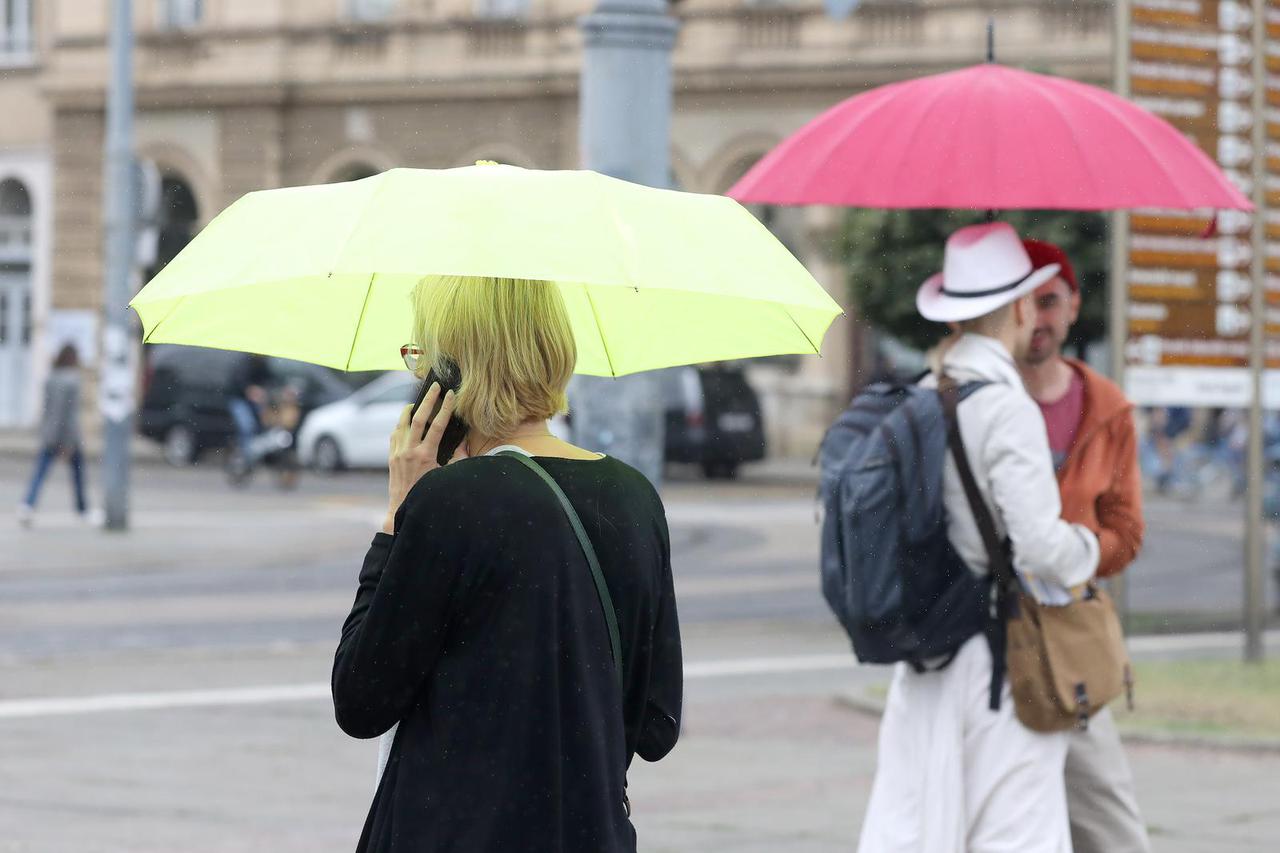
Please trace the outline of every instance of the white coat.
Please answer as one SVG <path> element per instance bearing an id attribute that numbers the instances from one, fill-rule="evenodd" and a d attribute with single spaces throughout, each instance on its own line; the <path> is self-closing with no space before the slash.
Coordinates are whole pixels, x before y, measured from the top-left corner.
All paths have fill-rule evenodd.
<path id="1" fill-rule="evenodd" d="M 1026 390 L 1013 358 L 998 340 L 966 333 L 943 357 L 943 371 L 957 382 L 985 381 L 992 384 L 980 389 L 959 405 L 957 417 L 969 461 L 979 488 L 993 514 L 998 534 L 1007 535 L 1012 543 L 1015 567 L 1021 574 L 1069 587 L 1088 581 L 1095 575 L 1100 554 L 1096 535 L 1087 528 L 1062 521 L 1060 495 L 1042 412 Z M 944 475 L 944 503 L 949 517 L 948 536 L 963 560 L 974 572 L 987 573 L 988 557 L 953 460 L 948 455 Z"/>
<path id="2" fill-rule="evenodd" d="M 999 711 L 987 708 L 992 663 L 986 640 L 981 634 L 968 640 L 952 663 L 941 671 L 918 674 L 903 664 L 897 665 L 881 725 L 877 773 L 861 836 L 860 853 L 1071 853 L 1064 780 L 1067 733 L 1039 734 L 1026 729 L 1016 720 L 1006 684 Z M 971 466 L 1001 534 L 1012 540 L 1016 570 L 1037 579 L 1070 587 L 1094 576 L 1100 552 L 1094 533 L 1064 521 L 1043 418 L 1023 385 L 1011 355 L 1000 342 L 968 333 L 943 356 L 944 371 L 960 383 L 977 380 L 992 383 L 961 402 L 957 416 Z M 988 572 L 988 558 L 953 461 L 949 459 L 944 474 L 944 501 L 949 520 L 948 536 L 971 570 Z"/>

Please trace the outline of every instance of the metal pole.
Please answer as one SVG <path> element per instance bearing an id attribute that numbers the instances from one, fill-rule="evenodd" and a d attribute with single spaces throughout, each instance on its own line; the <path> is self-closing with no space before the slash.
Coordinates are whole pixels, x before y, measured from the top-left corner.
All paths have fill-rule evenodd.
<path id="1" fill-rule="evenodd" d="M 580 144 L 583 167 L 648 186 L 670 186 L 669 135 L 672 92 L 671 56 L 679 23 L 667 13 L 666 0 L 601 0 L 595 10 L 579 22 L 585 40 L 580 95 Z M 664 407 L 656 375 L 642 374 L 621 379 L 575 377 L 571 392 L 574 438 L 580 445 L 615 456 L 640 470 L 657 486 L 661 481 L 664 441 Z"/>
<path id="2" fill-rule="evenodd" d="M 1128 333 L 1128 301 L 1129 219 L 1128 211 L 1116 210 L 1110 216 L 1110 265 L 1108 333 L 1112 378 L 1123 390 L 1125 386 L 1126 348 Z M 1131 16 L 1129 0 L 1116 0 L 1115 9 L 1113 57 L 1114 65 L 1114 88 L 1117 94 L 1127 98 L 1130 93 L 1128 70 L 1131 50 Z M 1129 617 L 1128 585 L 1125 573 L 1120 573 L 1109 579 L 1108 585 L 1124 626 L 1128 629 Z"/>
<path id="3" fill-rule="evenodd" d="M 1247 500 L 1244 611 L 1245 640 L 1244 655 L 1246 661 L 1259 662 L 1264 658 L 1263 635 L 1266 611 L 1264 575 L 1264 530 L 1262 512 L 1264 479 L 1263 412 L 1263 380 L 1266 363 L 1265 279 L 1266 275 L 1266 88 L 1266 21 L 1267 3 L 1263 0 L 1253 0 L 1253 50 L 1252 65 L 1254 86 L 1252 96 L 1253 122 L 1253 200 L 1255 207 L 1252 224 L 1250 362 L 1251 394 L 1247 456 Z"/>
<path id="4" fill-rule="evenodd" d="M 132 0 L 113 0 L 109 87 L 107 95 L 103 209 L 104 213 L 104 250 L 105 268 L 103 340 L 99 379 L 100 407 L 103 418 L 103 470 L 105 523 L 108 530 L 125 530 L 128 525 L 128 498 L 133 399 L 132 339 L 127 304 L 130 296 L 133 261 L 134 193 L 132 183 L 133 132 L 132 29 Z"/>

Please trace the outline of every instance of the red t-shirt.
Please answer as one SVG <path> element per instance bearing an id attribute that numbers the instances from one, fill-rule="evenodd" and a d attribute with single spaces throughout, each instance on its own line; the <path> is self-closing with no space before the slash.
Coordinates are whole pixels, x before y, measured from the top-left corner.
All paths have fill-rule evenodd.
<path id="1" fill-rule="evenodd" d="M 1076 438 L 1083 415 L 1084 399 L 1084 381 L 1076 370 L 1072 369 L 1069 386 L 1061 398 L 1050 403 L 1038 402 L 1045 420 L 1055 468 L 1060 469 L 1065 462 Z"/>

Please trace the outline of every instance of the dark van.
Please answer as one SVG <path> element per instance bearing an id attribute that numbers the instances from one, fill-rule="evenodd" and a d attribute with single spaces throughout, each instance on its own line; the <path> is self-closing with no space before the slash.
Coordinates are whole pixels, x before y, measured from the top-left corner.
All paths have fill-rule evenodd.
<path id="1" fill-rule="evenodd" d="M 665 459 L 670 462 L 700 465 L 707 478 L 726 479 L 737 477 L 741 464 L 763 459 L 766 452 L 766 441 L 759 399 L 741 368 L 733 365 L 686 366 L 663 371 L 662 378 L 666 415 Z"/>

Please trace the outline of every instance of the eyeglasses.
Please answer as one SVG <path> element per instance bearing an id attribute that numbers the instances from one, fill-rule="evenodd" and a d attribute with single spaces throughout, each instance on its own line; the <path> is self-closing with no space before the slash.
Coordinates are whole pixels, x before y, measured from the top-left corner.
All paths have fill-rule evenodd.
<path id="1" fill-rule="evenodd" d="M 421 366 L 425 366 L 425 352 L 419 347 L 411 344 L 407 344 L 400 347 L 400 353 L 406 366 L 410 371 L 417 372 Z"/>

